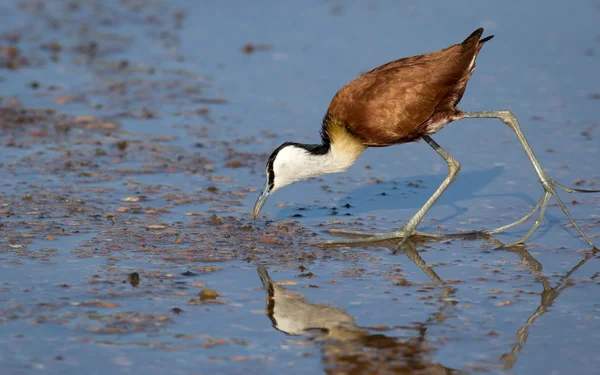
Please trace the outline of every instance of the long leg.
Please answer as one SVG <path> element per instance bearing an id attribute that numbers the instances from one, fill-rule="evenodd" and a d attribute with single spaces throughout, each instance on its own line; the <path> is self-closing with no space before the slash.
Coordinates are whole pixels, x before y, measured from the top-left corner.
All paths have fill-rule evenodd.
<path id="1" fill-rule="evenodd" d="M 453 181 L 454 181 L 460 170 L 460 163 L 455 159 L 432 139 L 428 136 L 423 136 L 423 139 L 448 163 L 448 175 L 438 188 L 422 207 L 418 210 L 412 218 L 408 220 L 400 230 L 387 233 L 381 233 L 367 234 L 367 237 L 350 239 L 337 239 L 326 241 L 326 244 L 362 243 L 376 241 L 380 241 L 395 238 L 402 238 L 401 242 L 396 246 L 395 250 L 401 247 L 409 237 L 416 234 L 421 236 L 440 237 L 439 235 L 430 235 L 416 231 L 417 226 L 424 216 Z M 364 232 L 331 230 L 332 233 L 354 234 L 365 235 Z"/>
<path id="2" fill-rule="evenodd" d="M 516 118 L 511 111 L 504 111 L 464 112 L 463 118 L 498 118 L 513 130 L 526 153 L 545 191 L 541 201 L 541 209 L 533 227 L 525 236 L 510 245 L 519 244 L 525 242 L 537 228 L 543 219 L 545 211 L 547 207 L 550 195 L 554 196 L 557 200 L 560 207 L 581 236 L 592 248 L 597 249 L 594 245 L 577 224 L 556 192 L 555 186 L 569 193 L 574 192 L 600 192 L 600 190 L 587 190 L 570 188 L 556 183 L 545 173 L 533 152 Z M 537 209 L 540 204 L 539 201 L 535 208 L 524 217 L 510 224 L 489 232 L 490 233 L 496 233 L 526 221 Z"/>

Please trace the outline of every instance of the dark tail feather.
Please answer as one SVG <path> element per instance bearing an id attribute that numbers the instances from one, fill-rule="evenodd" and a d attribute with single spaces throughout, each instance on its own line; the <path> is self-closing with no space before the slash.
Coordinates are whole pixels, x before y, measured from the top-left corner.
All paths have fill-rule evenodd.
<path id="1" fill-rule="evenodd" d="M 474 39 L 478 40 L 478 44 L 481 46 L 484 43 L 490 40 L 495 36 L 491 35 L 483 39 L 480 39 L 484 31 L 484 29 L 482 28 L 478 28 L 463 41 L 462 44 L 466 44 L 470 42 Z"/>
<path id="2" fill-rule="evenodd" d="M 481 45 L 490 40 L 494 38 L 494 35 L 491 35 L 485 38 L 480 40 L 479 43 Z"/>
<path id="3" fill-rule="evenodd" d="M 484 29 L 483 28 L 479 28 L 476 30 L 467 37 L 462 43 L 462 44 L 466 44 L 467 43 L 472 39 L 479 39 L 483 33 L 484 31 Z"/>

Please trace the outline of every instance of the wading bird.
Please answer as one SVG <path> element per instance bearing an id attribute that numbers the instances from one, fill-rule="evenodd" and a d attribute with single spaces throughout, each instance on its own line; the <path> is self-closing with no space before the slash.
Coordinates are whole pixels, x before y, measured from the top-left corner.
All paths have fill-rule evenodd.
<path id="1" fill-rule="evenodd" d="M 577 224 L 556 192 L 556 188 L 570 192 L 600 192 L 600 190 L 585 190 L 570 188 L 554 182 L 544 171 L 535 156 L 515 116 L 509 110 L 474 112 L 464 112 L 456 108 L 464 93 L 469 79 L 474 71 L 476 58 L 482 47 L 492 36 L 481 39 L 484 30 L 480 27 L 462 42 L 438 51 L 417 56 L 399 59 L 380 66 L 360 76 L 339 90 L 332 100 L 322 123 L 321 144 L 304 144 L 287 142 L 278 147 L 269 158 L 266 167 L 266 183 L 254 207 L 254 218 L 258 215 L 265 202 L 273 192 L 291 183 L 328 173 L 342 172 L 349 168 L 366 148 L 390 146 L 424 139 L 448 164 L 448 175 L 426 203 L 399 230 L 387 233 L 368 233 L 353 231 L 330 230 L 331 233 L 359 235 L 363 238 L 331 240 L 325 243 L 359 243 L 399 238 L 398 250 L 411 235 L 443 237 L 416 231 L 418 224 L 435 202 L 455 179 L 460 169 L 460 163 L 430 137 L 451 122 L 466 118 L 495 118 L 501 120 L 513 130 L 531 162 L 544 190 L 543 195 L 532 210 L 519 220 L 496 229 L 483 232 L 488 234 L 498 233 L 525 222 L 539 209 L 539 213 L 531 229 L 519 239 L 507 245 L 511 246 L 525 242 L 541 224 L 551 196 L 556 198 L 562 210 L 582 237 L 590 246 L 595 247 Z"/>

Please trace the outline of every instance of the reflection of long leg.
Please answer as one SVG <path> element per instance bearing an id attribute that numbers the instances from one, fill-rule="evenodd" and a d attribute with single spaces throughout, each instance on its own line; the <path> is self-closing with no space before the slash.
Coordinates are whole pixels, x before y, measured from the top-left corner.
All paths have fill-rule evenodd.
<path id="1" fill-rule="evenodd" d="M 330 244 L 361 243 L 391 239 L 396 238 L 402 238 L 396 249 L 400 248 L 411 236 L 417 234 L 422 236 L 439 237 L 438 235 L 428 235 L 424 233 L 416 231 L 417 226 L 424 216 L 437 200 L 456 178 L 460 169 L 460 163 L 455 159 L 432 139 L 428 136 L 423 136 L 423 138 L 447 163 L 449 168 L 447 176 L 438 188 L 422 207 L 418 210 L 412 218 L 408 220 L 400 230 L 387 233 L 366 233 L 354 231 L 330 230 L 331 233 L 362 235 L 368 236 L 364 238 L 334 240 L 330 240 L 325 243 Z"/>
<path id="2" fill-rule="evenodd" d="M 569 188 L 556 183 L 545 173 L 533 152 L 515 116 L 509 111 L 485 111 L 481 112 L 465 112 L 462 118 L 495 118 L 499 119 L 511 128 L 514 132 L 532 164 L 541 184 L 545 191 L 542 204 L 541 209 L 533 229 L 520 239 L 511 244 L 512 245 L 525 242 L 533 232 L 539 226 L 538 221 L 542 221 L 548 202 L 550 195 L 554 196 L 557 200 L 560 207 L 578 232 L 587 243 L 595 249 L 595 246 L 583 232 L 575 221 L 562 201 L 556 192 L 554 187 L 558 187 L 566 192 L 600 192 L 600 190 L 586 190 Z M 515 225 L 520 224 L 522 219 L 521 219 L 510 225 L 508 227 Z M 530 215 L 525 217 L 529 218 L 533 213 L 532 211 Z M 506 230 L 506 226 L 500 228 Z"/>
<path id="3" fill-rule="evenodd" d="M 424 260 L 419 254 L 415 244 L 413 241 L 407 241 L 404 250 L 408 258 L 424 272 L 433 282 L 438 283 L 443 283 L 443 281 L 432 268 L 428 267 Z"/>
<path id="4" fill-rule="evenodd" d="M 515 253 L 520 257 L 522 262 L 528 265 L 531 271 L 535 273 L 535 275 L 541 275 L 541 272 L 543 272 L 543 265 L 535 258 L 523 247 L 514 247 L 511 249 L 507 249 L 508 252 Z M 545 279 L 542 279 L 543 283 Z"/>
<path id="5" fill-rule="evenodd" d="M 405 243 L 402 249 L 410 260 L 422 270 L 434 283 L 444 285 L 444 281 L 440 277 L 432 268 L 428 266 L 423 258 L 419 254 L 414 241 L 410 240 Z M 452 316 L 446 309 L 455 305 L 453 298 L 455 291 L 453 287 L 445 285 L 439 299 L 445 302 L 438 310 L 429 317 L 425 323 L 426 326 L 434 322 L 440 323 Z"/>
<path id="6" fill-rule="evenodd" d="M 586 255 L 581 261 L 562 277 L 555 287 L 552 287 L 548 278 L 540 274 L 537 275 L 541 280 L 543 288 L 541 296 L 541 301 L 539 305 L 532 315 L 528 318 L 526 322 L 517 332 L 517 338 L 518 342 L 514 345 L 509 353 L 505 353 L 501 358 L 505 370 L 512 369 L 522 348 L 525 344 L 529 333 L 529 328 L 534 324 L 535 320 L 544 314 L 564 289 L 574 285 L 568 281 L 572 274 L 585 264 L 588 260 L 596 256 L 597 251 L 593 250 Z M 519 254 L 522 259 L 529 263 L 531 259 L 541 266 L 539 262 L 528 253 L 525 250 L 526 256 Z M 538 270 L 537 264 L 531 264 L 532 268 Z"/>

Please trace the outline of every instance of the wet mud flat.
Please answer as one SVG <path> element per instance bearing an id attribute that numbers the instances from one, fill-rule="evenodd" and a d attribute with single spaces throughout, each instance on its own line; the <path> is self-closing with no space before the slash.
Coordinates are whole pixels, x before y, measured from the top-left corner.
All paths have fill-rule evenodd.
<path id="1" fill-rule="evenodd" d="M 269 219 L 252 220 L 250 208 L 262 183 L 264 164 L 271 149 L 294 134 L 281 127 L 281 117 L 309 110 L 277 98 L 257 99 L 256 89 L 232 91 L 233 78 L 263 76 L 259 61 L 278 74 L 273 62 L 288 61 L 292 52 L 282 52 L 286 45 L 239 37 L 248 21 L 236 20 L 237 11 L 185 3 L 147 0 L 125 1 L 25 1 L 4 2 L 0 9 L 0 366 L 6 374 L 53 373 L 143 373 L 200 374 L 227 373 L 312 373 L 353 374 L 546 373 L 577 368 L 580 373 L 595 373 L 600 360 L 594 349 L 600 330 L 598 255 L 580 243 L 562 217 L 555 213 L 527 247 L 497 250 L 496 238 L 458 236 L 428 243 L 416 238 L 402 253 L 392 254 L 393 242 L 353 248 L 315 246 L 329 228 L 374 229 L 397 227 L 435 188 L 444 172 L 423 174 L 418 166 L 403 173 L 383 174 L 374 156 L 345 175 L 314 181 L 271 203 Z M 441 233 L 493 227 L 513 220 L 534 202 L 535 183 L 521 177 L 530 173 L 524 161 L 512 177 L 525 193 L 496 184 L 505 171 L 492 163 L 465 171 L 452 192 L 424 223 L 424 228 Z M 598 167 L 575 164 L 581 153 L 598 156 L 592 146 L 598 130 L 597 116 L 574 122 L 567 129 L 579 137 L 568 147 L 548 142 L 560 154 L 545 150 L 546 162 L 566 182 L 593 189 L 600 180 Z M 579 223 L 597 244 L 600 231 L 600 196 L 573 196 L 570 206 Z M 337 3 L 311 4 L 316 22 L 352 17 L 353 11 Z M 224 21 L 241 32 L 216 36 L 211 44 L 202 44 L 198 24 Z M 297 72 L 286 84 L 306 90 L 302 73 Z M 287 15 L 295 6 L 285 5 L 272 10 Z M 588 91 L 584 103 L 598 103 Z M 364 8 L 376 17 L 384 10 Z"/>

